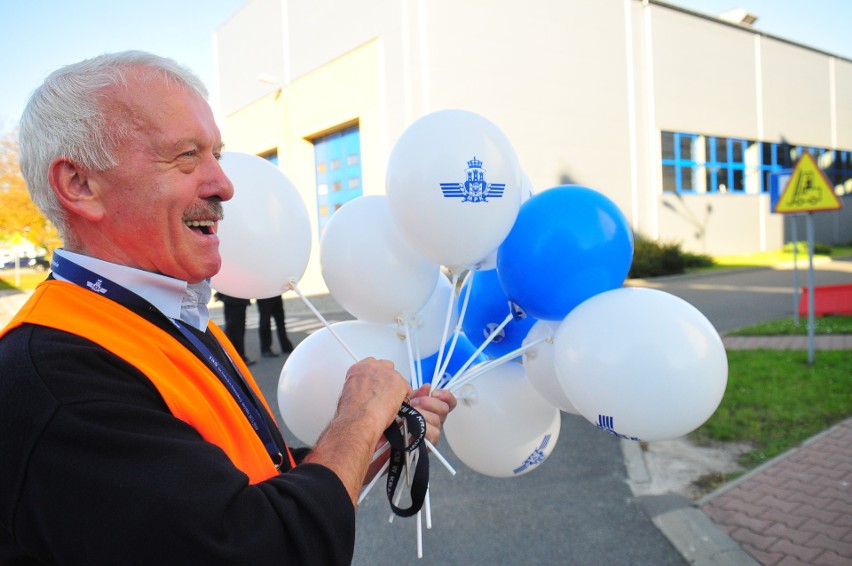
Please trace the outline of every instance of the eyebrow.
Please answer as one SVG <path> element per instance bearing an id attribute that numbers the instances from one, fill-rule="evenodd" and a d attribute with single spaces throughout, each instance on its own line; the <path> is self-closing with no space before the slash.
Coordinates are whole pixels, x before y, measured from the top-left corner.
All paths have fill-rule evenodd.
<path id="1" fill-rule="evenodd" d="M 184 147 L 188 145 L 197 148 L 204 146 L 205 144 L 199 142 L 198 138 L 182 138 L 174 143 L 172 147 L 173 151 L 180 151 Z M 223 142 L 219 142 L 212 145 L 212 151 L 221 153 L 224 149 L 225 145 Z"/>

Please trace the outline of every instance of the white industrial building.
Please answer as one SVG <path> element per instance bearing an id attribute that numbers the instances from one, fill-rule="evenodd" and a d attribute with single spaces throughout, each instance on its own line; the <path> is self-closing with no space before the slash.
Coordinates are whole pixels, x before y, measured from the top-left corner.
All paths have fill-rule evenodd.
<path id="1" fill-rule="evenodd" d="M 489 118 L 506 133 L 536 191 L 567 183 L 582 184 L 606 194 L 621 208 L 636 233 L 702 253 L 723 254 L 779 249 L 789 237 L 790 217 L 770 212 L 770 174 L 792 166 L 804 150 L 812 152 L 844 207 L 839 211 L 814 213 L 817 241 L 828 243 L 852 242 L 852 60 L 761 32 L 750 24 L 755 17 L 742 11 L 715 18 L 654 0 L 463 0 L 251 0 L 214 33 L 218 83 L 213 89 L 227 148 L 272 158 L 301 191 L 317 238 L 334 210 L 355 196 L 384 193 L 386 163 L 396 140 L 409 124 L 429 112 L 450 108 L 470 110 Z M 317 244 L 302 287 L 321 290 Z"/>

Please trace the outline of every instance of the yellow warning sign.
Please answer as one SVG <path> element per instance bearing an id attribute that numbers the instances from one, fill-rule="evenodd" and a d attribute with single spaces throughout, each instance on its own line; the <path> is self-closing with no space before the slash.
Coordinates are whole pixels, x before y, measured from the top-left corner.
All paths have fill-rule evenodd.
<path id="1" fill-rule="evenodd" d="M 798 161 L 783 192 L 777 202 L 773 211 L 777 213 L 795 213 L 836 210 L 841 208 L 842 204 L 835 194 L 831 183 L 820 169 L 810 153 L 805 152 Z"/>

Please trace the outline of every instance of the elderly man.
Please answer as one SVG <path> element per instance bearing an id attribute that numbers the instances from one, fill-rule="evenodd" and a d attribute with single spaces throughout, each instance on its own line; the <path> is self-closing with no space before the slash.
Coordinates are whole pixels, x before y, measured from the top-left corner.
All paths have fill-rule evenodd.
<path id="1" fill-rule="evenodd" d="M 33 200 L 61 231 L 66 247 L 55 252 L 52 271 L 0 337 L 0 562 L 84 564 L 350 563 L 354 544 L 354 512 L 360 488 L 370 474 L 371 456 L 407 395 L 427 421 L 427 437 L 436 442 L 442 421 L 456 402 L 447 392 L 412 391 L 389 362 L 367 358 L 350 367 L 333 420 L 303 460 L 288 449 L 244 362 L 221 331 L 208 320 L 209 279 L 221 268 L 216 225 L 222 218 L 221 202 L 232 198 L 234 188 L 217 163 L 223 145 L 200 80 L 172 61 L 139 51 L 100 56 L 55 71 L 31 97 L 20 126 L 21 165 Z"/>

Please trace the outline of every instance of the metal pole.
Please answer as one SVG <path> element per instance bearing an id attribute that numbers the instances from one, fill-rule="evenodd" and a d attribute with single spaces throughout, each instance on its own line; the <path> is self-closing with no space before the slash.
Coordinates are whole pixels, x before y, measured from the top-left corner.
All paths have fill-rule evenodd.
<path id="1" fill-rule="evenodd" d="M 814 264 L 813 260 L 814 252 L 814 239 L 813 212 L 808 212 L 806 219 L 806 224 L 809 260 L 809 270 L 808 283 L 809 287 L 808 300 L 808 363 L 812 365 L 814 361 L 814 334 L 815 326 L 814 322 L 815 302 L 815 287 Z"/>
<path id="2" fill-rule="evenodd" d="M 798 247 L 797 224 L 797 216 L 793 214 L 790 218 L 791 224 L 793 248 L 793 316 L 794 324 L 797 328 L 800 324 L 799 307 L 800 297 L 800 290 L 798 276 Z"/>
<path id="3" fill-rule="evenodd" d="M 17 251 L 15 259 L 14 279 L 16 288 L 19 288 L 21 284 L 20 251 Z"/>

